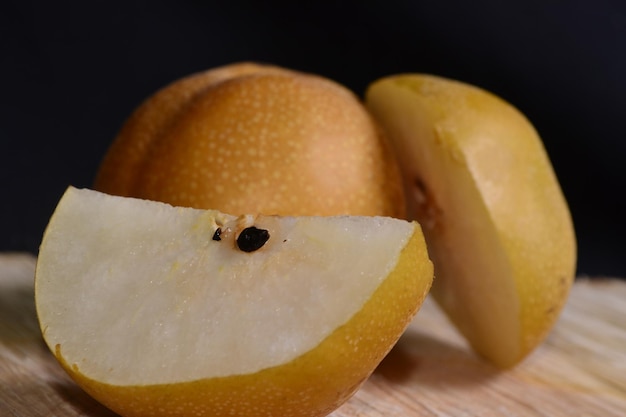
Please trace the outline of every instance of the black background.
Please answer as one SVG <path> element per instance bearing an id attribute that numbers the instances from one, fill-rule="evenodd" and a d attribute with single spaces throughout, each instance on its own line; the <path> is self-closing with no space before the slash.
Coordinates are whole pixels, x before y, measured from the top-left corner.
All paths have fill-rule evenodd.
<path id="1" fill-rule="evenodd" d="M 543 139 L 573 213 L 579 244 L 579 274 L 626 276 L 625 203 L 626 170 L 622 164 L 626 151 L 624 112 L 626 108 L 626 2 L 621 0 L 567 1 L 546 0 L 542 1 L 346 1 L 324 2 L 296 1 L 125 1 L 47 2 L 5 1 L 0 8 L 0 141 L 0 179 L 2 186 L 0 210 L 0 251 L 36 251 L 47 221 L 66 185 L 90 186 L 101 157 L 127 116 L 144 98 L 169 82 L 196 71 L 241 60 L 263 61 L 324 75 L 346 85 L 359 95 L 375 78 L 400 72 L 428 72 L 455 78 L 484 87 L 514 104 L 532 120 Z"/>

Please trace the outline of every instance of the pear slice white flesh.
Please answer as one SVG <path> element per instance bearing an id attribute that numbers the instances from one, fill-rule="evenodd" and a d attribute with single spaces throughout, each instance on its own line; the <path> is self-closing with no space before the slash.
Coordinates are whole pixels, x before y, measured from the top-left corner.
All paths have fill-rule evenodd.
<path id="1" fill-rule="evenodd" d="M 459 82 L 429 75 L 408 74 L 388 77 L 371 84 L 366 95 L 367 106 L 386 131 L 395 148 L 401 167 L 409 202 L 408 214 L 422 224 L 431 258 L 435 265 L 434 297 L 476 351 L 500 367 L 510 367 L 521 361 L 543 340 L 555 322 L 566 300 L 575 274 L 576 252 L 575 236 L 570 212 L 542 142 L 533 126 L 517 109 L 487 91 Z"/>

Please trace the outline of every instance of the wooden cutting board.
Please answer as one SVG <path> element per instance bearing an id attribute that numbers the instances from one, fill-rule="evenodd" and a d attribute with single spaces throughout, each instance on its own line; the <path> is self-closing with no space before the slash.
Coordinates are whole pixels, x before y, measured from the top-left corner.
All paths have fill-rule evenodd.
<path id="1" fill-rule="evenodd" d="M 583 416 L 614 417 L 626 415 L 626 280 L 590 280 L 579 278 L 575 284 L 569 301 L 556 327 L 544 344 L 520 365 L 510 371 L 498 371 L 476 357 L 431 300 L 427 301 L 401 340 L 362 388 L 352 399 L 330 416 L 335 417 L 406 417 L 429 416 L 451 417 L 490 416 L 522 417 L 529 416 L 564 417 Z M 33 300 L 33 278 L 35 259 L 30 254 L 0 254 L 0 417 L 10 417 L 112 417 L 116 416 L 90 398 L 65 375 L 46 348 L 40 336 Z"/>

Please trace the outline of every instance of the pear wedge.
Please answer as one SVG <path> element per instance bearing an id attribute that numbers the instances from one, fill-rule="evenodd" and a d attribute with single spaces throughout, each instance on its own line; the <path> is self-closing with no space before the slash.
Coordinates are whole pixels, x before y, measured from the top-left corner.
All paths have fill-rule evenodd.
<path id="1" fill-rule="evenodd" d="M 435 265 L 434 297 L 458 329 L 467 339 L 476 352 L 502 368 L 512 367 L 524 359 L 549 333 L 565 303 L 575 275 L 576 255 L 575 233 L 569 209 L 542 142 L 533 126 L 519 111 L 505 101 L 482 89 L 456 81 L 430 75 L 406 74 L 384 78 L 370 85 L 366 94 L 366 105 L 386 131 L 398 157 L 408 198 L 408 215 L 422 224 L 431 258 Z"/>
<path id="2" fill-rule="evenodd" d="M 351 397 L 394 345 L 420 307 L 431 285 L 433 269 L 419 224 L 388 217 L 345 216 L 289 217 L 254 215 L 233 216 L 218 211 L 176 207 L 157 202 L 109 195 L 91 190 L 69 187 L 52 215 L 42 241 L 35 274 L 35 303 L 43 339 L 62 367 L 91 396 L 123 417 L 257 416 L 325 417 Z"/>

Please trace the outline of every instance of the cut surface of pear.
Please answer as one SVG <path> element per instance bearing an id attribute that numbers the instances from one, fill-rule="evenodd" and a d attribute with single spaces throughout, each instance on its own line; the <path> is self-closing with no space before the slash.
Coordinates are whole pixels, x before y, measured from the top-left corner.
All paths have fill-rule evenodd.
<path id="1" fill-rule="evenodd" d="M 485 90 L 453 80 L 423 74 L 407 74 L 384 78 L 372 84 L 366 94 L 366 105 L 385 129 L 394 146 L 402 171 L 407 195 L 409 216 L 421 222 L 435 268 L 434 297 L 477 352 L 501 367 L 510 367 L 519 362 L 543 340 L 555 322 L 565 302 L 575 274 L 576 252 L 574 229 L 568 207 L 540 138 L 530 122 L 514 107 Z"/>
<path id="2" fill-rule="evenodd" d="M 321 416 L 329 413 L 353 394 L 395 343 L 420 306 L 432 283 L 432 267 L 418 223 L 384 217 L 316 217 L 232 216 L 216 211 L 174 207 L 163 203 L 113 196 L 90 190 L 69 188 L 61 199 L 44 234 L 36 269 L 35 292 L 37 313 L 45 341 L 67 372 L 91 395 L 122 416 L 157 415 L 221 415 Z M 247 246 L 240 240 L 249 237 Z M 260 241 L 258 231 L 265 231 Z"/>

